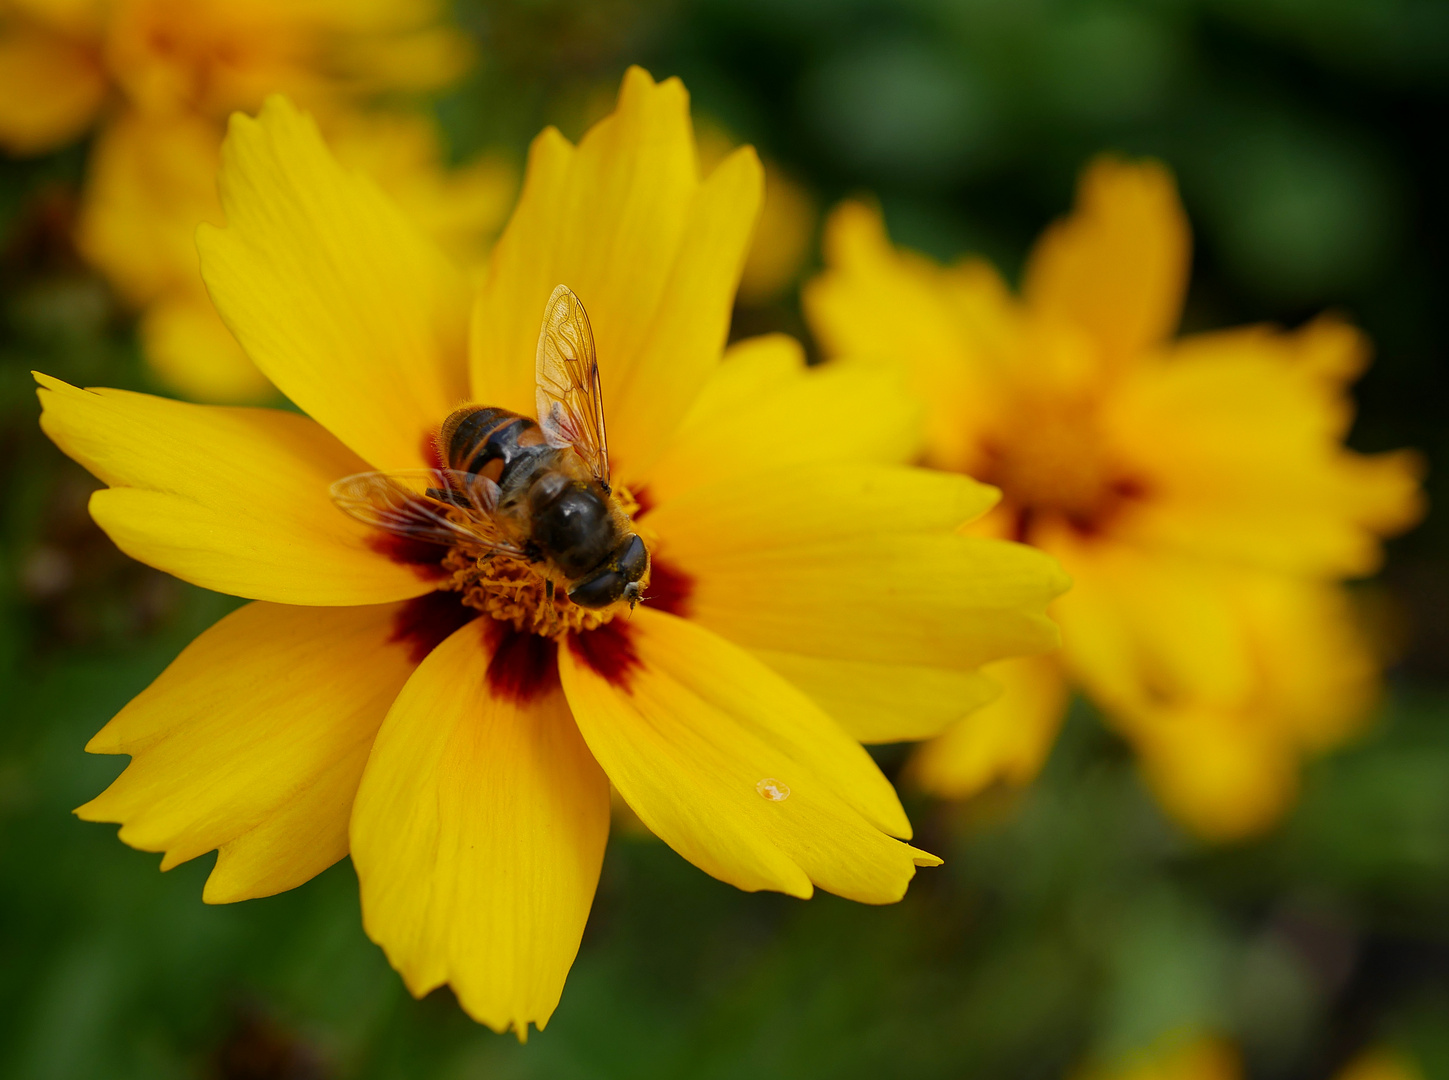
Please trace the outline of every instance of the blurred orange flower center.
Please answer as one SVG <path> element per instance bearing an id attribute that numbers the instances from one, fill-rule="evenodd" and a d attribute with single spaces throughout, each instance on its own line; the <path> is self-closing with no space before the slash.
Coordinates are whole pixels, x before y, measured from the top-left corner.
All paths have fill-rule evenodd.
<path id="1" fill-rule="evenodd" d="M 1003 510 L 1015 516 L 1015 535 L 1023 540 L 1044 517 L 1065 522 L 1085 535 L 1096 535 L 1129 503 L 1147 494 L 1144 481 L 1110 455 L 1100 431 L 1093 401 L 1019 401 L 1009 421 L 982 442 L 978 478 L 999 487 L 1003 493 Z"/>
<path id="2" fill-rule="evenodd" d="M 198 5 L 167 0 L 151 0 L 126 6 L 117 14 L 108 45 L 113 70 L 133 98 L 151 109 L 199 109 L 206 111 L 239 107 L 255 96 L 251 82 L 276 80 L 285 65 L 302 62 L 305 47 L 302 39 L 305 21 L 297 14 L 288 15 L 285 8 Z"/>

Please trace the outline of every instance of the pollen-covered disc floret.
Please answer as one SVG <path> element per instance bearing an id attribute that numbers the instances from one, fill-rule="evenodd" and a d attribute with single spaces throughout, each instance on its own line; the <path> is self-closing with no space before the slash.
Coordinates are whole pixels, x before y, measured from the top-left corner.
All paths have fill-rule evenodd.
<path id="1" fill-rule="evenodd" d="M 452 575 L 442 588 L 461 593 L 461 602 L 520 632 L 530 632 L 556 640 L 577 632 L 595 629 L 629 608 L 624 601 L 603 609 L 584 608 L 572 602 L 567 595 L 568 583 L 555 575 L 551 600 L 549 594 L 549 571 L 545 564 L 506 554 L 477 555 L 456 546 L 445 555 L 441 566 Z M 616 502 L 632 520 L 640 504 L 622 485 L 613 492 Z M 641 532 L 647 546 L 652 547 L 650 535 Z"/>

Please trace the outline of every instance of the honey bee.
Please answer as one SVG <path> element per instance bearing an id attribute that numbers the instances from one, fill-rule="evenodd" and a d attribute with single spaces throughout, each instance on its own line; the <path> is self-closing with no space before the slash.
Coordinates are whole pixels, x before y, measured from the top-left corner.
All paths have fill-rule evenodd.
<path id="1" fill-rule="evenodd" d="M 500 407 L 466 404 L 447 417 L 437 439 L 444 468 L 362 473 L 340 479 L 331 486 L 332 499 L 346 514 L 401 537 L 451 546 L 482 560 L 503 553 L 540 566 L 551 601 L 556 580 L 564 586 L 569 600 L 583 608 L 602 609 L 620 601 L 637 604 L 650 566 L 648 551 L 612 492 L 599 372 L 592 331 L 583 305 L 569 287 L 558 285 L 547 302 L 536 354 L 536 420 Z"/>

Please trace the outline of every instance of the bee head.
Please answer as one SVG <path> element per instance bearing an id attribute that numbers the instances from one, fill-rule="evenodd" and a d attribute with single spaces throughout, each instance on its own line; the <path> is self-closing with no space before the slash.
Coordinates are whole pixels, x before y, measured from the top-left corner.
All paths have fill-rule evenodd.
<path id="1" fill-rule="evenodd" d="M 571 601 L 585 608 L 603 608 L 624 599 L 633 607 L 642 595 L 641 581 L 647 573 L 649 565 L 648 552 L 639 536 L 631 533 L 600 570 L 575 584 L 567 593 Z"/>

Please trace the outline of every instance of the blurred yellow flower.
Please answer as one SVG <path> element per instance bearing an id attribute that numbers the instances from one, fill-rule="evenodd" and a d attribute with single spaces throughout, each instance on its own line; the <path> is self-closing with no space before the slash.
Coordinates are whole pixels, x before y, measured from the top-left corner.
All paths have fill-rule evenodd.
<path id="1" fill-rule="evenodd" d="M 1099 1064 L 1080 1073 L 1079 1080 L 1242 1080 L 1244 1071 L 1240 1054 L 1231 1043 L 1219 1036 L 1208 1034 L 1193 1034 L 1167 1037 L 1150 1047 L 1110 1063 Z"/>
<path id="2" fill-rule="evenodd" d="M 40 153 L 63 146 L 83 134 L 105 112 L 138 111 L 150 115 L 206 117 L 219 122 L 235 109 L 256 108 L 267 93 L 285 92 L 324 114 L 384 90 L 428 90 L 444 85 L 460 73 L 468 55 L 462 37 L 436 24 L 443 10 L 436 0 L 91 0 L 0 0 L 0 147 L 14 154 Z"/>
<path id="3" fill-rule="evenodd" d="M 913 405 L 894 372 L 847 364 L 811 372 L 797 343 L 778 335 L 725 346 L 733 295 L 760 200 L 761 167 L 746 147 L 700 178 L 684 87 L 630 70 L 615 111 L 574 146 L 551 128 L 534 140 L 522 195 L 473 302 L 463 276 L 370 182 L 335 163 L 313 123 L 281 98 L 231 124 L 219 176 L 226 227 L 201 230 L 202 271 L 223 318 L 259 369 L 304 413 L 191 405 L 115 390 L 83 391 L 41 375 L 45 432 L 109 485 L 91 500 L 92 516 L 126 553 L 194 583 L 254 600 L 202 635 L 88 744 L 91 751 L 133 755 L 118 781 L 77 813 L 122 824 L 121 838 L 172 866 L 217 848 L 204 899 L 221 903 L 288 890 L 350 853 L 360 881 L 364 924 L 416 995 L 448 982 L 467 1012 L 498 1030 L 543 1026 L 556 1006 L 591 905 L 608 830 L 611 783 L 648 829 L 702 869 L 741 888 L 809 896 L 816 886 L 869 904 L 898 900 L 917 867 L 940 861 L 900 841 L 912 832 L 894 792 L 857 739 L 920 737 L 924 713 L 947 717 L 964 696 L 982 696 L 979 664 L 1054 647 L 1046 605 L 1065 583 L 1053 560 L 1025 546 L 961 535 L 958 524 L 988 509 L 995 493 L 965 477 L 904 466 L 917 444 Z M 492 580 L 457 549 L 396 539 L 341 513 L 327 498 L 332 481 L 368 469 L 420 469 L 435 461 L 438 425 L 464 400 L 534 412 L 536 347 L 544 304 L 561 281 L 583 298 L 597 339 L 615 490 L 652 555 L 647 600 L 635 611 L 607 608 L 582 621 L 524 565 L 519 581 Z M 552 601 L 559 624 L 533 621 Z"/>
<path id="4" fill-rule="evenodd" d="M 815 200 L 807 188 L 787 171 L 766 159 L 764 200 L 740 280 L 739 299 L 744 303 L 763 304 L 776 299 L 797 281 L 804 267 L 814 237 L 818 213 Z M 728 155 L 736 142 L 720 128 L 708 122 L 699 123 L 699 149 L 702 168 L 708 169 Z"/>
<path id="5" fill-rule="evenodd" d="M 1373 1047 L 1359 1054 L 1337 1073 L 1336 1080 L 1425 1080 L 1425 1074 L 1413 1059 L 1399 1050 L 1389 1047 Z"/>
<path id="6" fill-rule="evenodd" d="M 1160 165 L 1101 159 L 1084 173 L 1074 214 L 1046 231 L 1030 258 L 1020 299 L 980 260 L 945 268 L 889 244 L 877 211 L 853 202 L 840 207 L 827 226 L 827 271 L 806 287 L 807 314 L 828 355 L 888 357 L 908 373 L 926 409 L 927 463 L 999 485 L 1004 500 L 977 530 L 1027 541 L 1059 557 L 1076 585 L 1054 608 L 1065 638 L 1059 660 L 1000 667 L 1001 698 L 919 752 L 912 768 L 926 788 L 946 796 L 965 796 L 998 779 L 1021 784 L 1038 771 L 1056 734 L 1071 682 L 1085 689 L 1136 747 L 1149 781 L 1168 810 L 1207 838 L 1232 839 L 1269 827 L 1293 799 L 1300 754 L 1339 743 L 1360 723 L 1374 696 L 1378 665 L 1356 627 L 1340 579 L 1374 572 L 1381 537 L 1410 526 L 1420 513 L 1417 457 L 1404 453 L 1364 457 L 1341 447 L 1351 417 L 1345 387 L 1365 367 L 1368 349 L 1362 335 L 1338 318 L 1323 317 L 1292 333 L 1258 326 L 1173 339 L 1188 276 L 1190 236 L 1170 175 Z"/>
<path id="7" fill-rule="evenodd" d="M 193 116 L 158 118 L 132 114 L 117 121 L 101 135 L 94 150 L 77 232 L 78 245 L 89 261 L 107 275 L 130 304 L 143 311 L 139 330 L 143 352 L 160 380 L 185 396 L 205 401 L 238 402 L 263 400 L 274 390 L 245 355 L 217 315 L 202 282 L 195 238 L 197 224 L 223 221 L 215 186 L 222 135 L 212 122 Z M 514 167 L 500 159 L 484 157 L 461 169 L 445 169 L 438 131 L 429 116 L 416 112 L 376 111 L 335 114 L 326 128 L 329 144 L 342 164 L 368 173 L 411 219 L 461 264 L 479 264 L 507 214 L 516 184 Z"/>
<path id="8" fill-rule="evenodd" d="M 467 55 L 460 36 L 435 24 L 440 8 L 429 0 L 391 0 L 361 5 L 340 0 L 0 0 L 0 148 L 31 154 L 64 145 L 105 114 L 91 158 L 78 228 L 79 249 L 141 313 L 141 349 L 162 382 L 188 396 L 213 401 L 248 401 L 266 396 L 271 390 L 217 319 L 200 277 L 194 237 L 197 224 L 221 219 L 214 185 L 225 116 L 234 109 L 255 109 L 271 91 L 285 91 L 319 112 L 342 162 L 367 169 L 413 218 L 460 258 L 479 260 L 503 220 L 514 183 L 510 167 L 489 159 L 452 173 L 444 169 L 437 130 L 424 116 L 398 113 L 358 114 L 352 106 L 378 91 L 431 89 L 457 76 Z"/>

